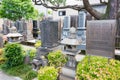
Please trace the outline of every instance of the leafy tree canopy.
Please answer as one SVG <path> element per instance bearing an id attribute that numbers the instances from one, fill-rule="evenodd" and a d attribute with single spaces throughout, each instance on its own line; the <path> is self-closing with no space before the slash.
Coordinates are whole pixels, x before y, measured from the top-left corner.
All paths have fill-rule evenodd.
<path id="1" fill-rule="evenodd" d="M 15 20 L 13 21 L 23 18 L 27 19 L 31 18 L 33 19 L 33 18 L 37 17 L 38 13 L 38 11 L 34 9 L 33 5 L 32 4 L 31 0 L 2 0 L 2 2 L 0 8 L 0 16 L 3 18 L 7 18 L 11 20 Z"/>

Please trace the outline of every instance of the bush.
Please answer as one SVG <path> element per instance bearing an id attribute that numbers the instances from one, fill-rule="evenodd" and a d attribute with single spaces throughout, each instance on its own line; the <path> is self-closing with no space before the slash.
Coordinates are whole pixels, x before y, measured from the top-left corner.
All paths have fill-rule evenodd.
<path id="1" fill-rule="evenodd" d="M 109 61 L 109 65 L 108 63 L 108 59 L 107 58 L 99 57 L 92 56 L 90 59 L 90 63 L 88 65 L 88 57 L 87 57 L 82 61 L 78 64 L 77 69 L 77 79 L 80 80 L 120 80 L 120 61 L 119 61 L 112 59 Z"/>
<path id="2" fill-rule="evenodd" d="M 36 55 L 36 49 L 30 49 L 32 50 L 27 50 L 25 54 L 24 52 L 24 56 L 27 57 L 28 56 L 30 60 L 34 60 L 33 59 Z"/>
<path id="3" fill-rule="evenodd" d="M 48 57 L 48 59 L 50 66 L 60 67 L 64 65 L 67 61 L 67 57 L 63 54 L 62 53 L 62 52 L 58 50 L 59 51 L 51 52 L 49 53 L 47 57 Z"/>
<path id="4" fill-rule="evenodd" d="M 1 47 L 0 51 L 0 55 L 4 54 L 3 53 L 3 49 Z"/>
<path id="5" fill-rule="evenodd" d="M 34 46 L 37 48 L 39 48 L 41 45 L 41 41 L 39 40 L 37 41 L 36 42 Z"/>
<path id="6" fill-rule="evenodd" d="M 4 63 L 6 59 L 3 57 L 3 49 L 1 47 L 0 52 L 0 65 Z"/>
<path id="7" fill-rule="evenodd" d="M 30 58 L 34 58 L 36 55 L 36 49 L 31 49 L 29 54 Z"/>
<path id="8" fill-rule="evenodd" d="M 45 66 L 47 67 L 41 68 L 38 72 L 38 80 L 57 80 L 58 74 L 58 70 L 53 67 L 49 67 Z"/>
<path id="9" fill-rule="evenodd" d="M 32 70 L 31 70 L 28 72 L 27 73 L 25 76 L 24 80 L 31 80 L 35 78 L 36 76 L 37 78 L 37 72 L 36 72 Z"/>
<path id="10" fill-rule="evenodd" d="M 30 65 L 23 64 L 21 65 L 20 65 L 13 67 L 5 69 L 3 69 L 5 73 L 6 73 L 13 76 L 17 76 L 21 78 L 23 80 L 31 80 L 36 77 L 37 77 L 37 72 L 33 71 Z"/>
<path id="11" fill-rule="evenodd" d="M 10 43 L 12 44 L 7 44 L 5 47 L 5 51 L 4 55 L 6 59 L 5 64 L 7 68 L 8 68 L 12 67 L 17 66 L 23 63 L 23 58 L 21 45 L 16 43 Z"/>
<path id="12" fill-rule="evenodd" d="M 0 57 L 0 65 L 4 63 L 6 59 L 1 56 Z"/>

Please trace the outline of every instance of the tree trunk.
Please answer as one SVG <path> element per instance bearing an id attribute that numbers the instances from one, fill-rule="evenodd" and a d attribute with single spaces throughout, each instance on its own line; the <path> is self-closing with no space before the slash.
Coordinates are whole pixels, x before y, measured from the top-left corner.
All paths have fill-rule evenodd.
<path id="1" fill-rule="evenodd" d="M 118 0 L 118 7 L 117 18 L 120 18 L 120 0 Z"/>
<path id="2" fill-rule="evenodd" d="M 83 0 L 83 3 L 86 10 L 93 16 L 97 19 L 101 19 L 103 15 L 104 14 L 102 14 L 94 9 L 93 9 L 88 0 Z"/>
<path id="3" fill-rule="evenodd" d="M 107 7 L 106 14 L 106 18 L 109 19 L 117 19 L 118 6 L 118 4 L 117 4 L 119 0 L 109 0 Z"/>

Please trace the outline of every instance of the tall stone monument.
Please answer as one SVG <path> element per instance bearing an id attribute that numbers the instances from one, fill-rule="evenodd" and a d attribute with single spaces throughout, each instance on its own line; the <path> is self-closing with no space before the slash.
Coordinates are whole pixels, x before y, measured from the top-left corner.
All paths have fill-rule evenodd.
<path id="1" fill-rule="evenodd" d="M 71 20 L 71 17 L 69 16 L 65 16 L 67 17 L 64 17 L 63 27 L 62 32 L 62 36 L 61 34 L 62 39 L 66 38 L 69 34 L 69 30 L 71 26 L 70 24 Z"/>
<path id="2" fill-rule="evenodd" d="M 96 20 L 94 21 L 88 21 L 87 24 L 87 40 L 86 38 L 87 42 L 87 47 L 86 45 L 87 49 L 87 54 L 89 55 L 93 55 L 102 56 L 110 58 L 114 58 L 115 54 L 114 51 L 115 53 L 115 43 L 116 27 L 116 20 Z"/>
<path id="3" fill-rule="evenodd" d="M 37 22 L 38 24 L 37 20 L 33 20 L 33 37 L 36 38 L 38 37 L 38 25 Z"/>
<path id="4" fill-rule="evenodd" d="M 40 23 L 40 24 L 41 35 L 42 47 L 46 47 L 50 48 L 58 45 L 58 21 L 44 20 Z"/>
<path id="5" fill-rule="evenodd" d="M 35 39 L 33 37 L 32 31 L 33 29 L 33 25 L 32 20 L 29 20 L 27 21 L 23 19 L 23 20 L 20 21 L 16 21 L 15 24 L 16 27 L 18 32 L 22 34 L 24 39 L 23 41 L 27 41 Z"/>
<path id="6" fill-rule="evenodd" d="M 7 19 L 3 19 L 3 25 L 2 26 L 3 34 L 5 34 L 5 35 L 9 33 L 10 21 Z"/>
<path id="7" fill-rule="evenodd" d="M 77 47 L 81 50 L 86 50 L 86 12 L 84 11 L 80 11 L 78 17 L 78 22 L 77 33 L 77 37 L 79 40 L 82 39 L 82 43 Z"/>

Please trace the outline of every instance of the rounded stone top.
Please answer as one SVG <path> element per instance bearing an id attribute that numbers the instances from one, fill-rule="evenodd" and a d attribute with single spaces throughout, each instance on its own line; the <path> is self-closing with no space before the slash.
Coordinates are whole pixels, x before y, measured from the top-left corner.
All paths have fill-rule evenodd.
<path id="1" fill-rule="evenodd" d="M 70 29 L 70 33 L 76 33 L 76 28 L 75 27 L 71 27 Z"/>
<path id="2" fill-rule="evenodd" d="M 10 33 L 14 33 L 17 32 L 17 28 L 14 26 L 13 25 L 10 29 Z"/>
<path id="3" fill-rule="evenodd" d="M 16 30 L 16 27 L 14 26 L 12 26 L 11 29 Z"/>

